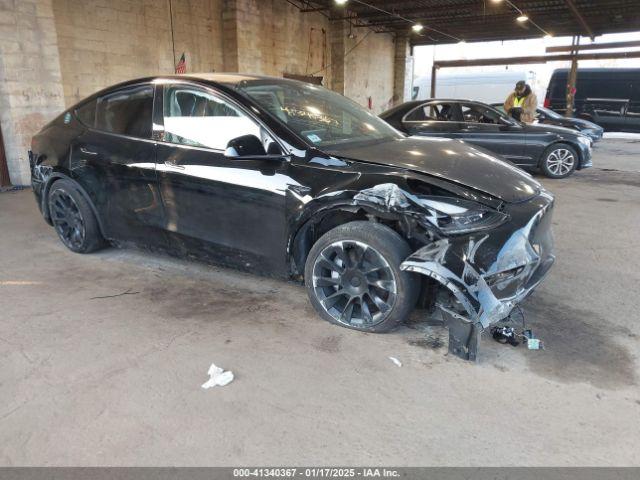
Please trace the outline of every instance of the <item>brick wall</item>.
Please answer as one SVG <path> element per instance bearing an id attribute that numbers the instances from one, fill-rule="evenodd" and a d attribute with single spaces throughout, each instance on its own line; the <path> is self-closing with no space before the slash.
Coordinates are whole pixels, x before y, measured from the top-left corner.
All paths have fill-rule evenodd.
<path id="1" fill-rule="evenodd" d="M 251 0 L 227 1 L 229 12 L 224 22 L 228 25 L 229 34 L 225 36 L 225 41 L 231 41 L 232 47 L 237 54 L 237 64 L 228 64 L 241 72 L 247 72 L 278 76 L 287 73 L 306 75 L 313 74 L 322 70 L 329 62 L 329 51 L 327 41 L 328 19 L 319 13 L 309 13 L 301 14 L 297 8 L 283 0 Z"/>
<path id="2" fill-rule="evenodd" d="M 70 106 L 95 91 L 123 80 L 152 75 L 173 73 L 174 65 L 169 0 L 52 0 L 57 33 L 61 68 L 66 105 Z M 209 72 L 222 69 L 222 0 L 171 0 L 175 48 L 177 60 L 184 51 L 187 60 L 188 70 L 192 72 Z"/>
<path id="3" fill-rule="evenodd" d="M 370 97 L 373 111 L 377 114 L 391 107 L 394 91 L 394 48 L 393 37 L 389 34 L 377 34 L 365 29 L 351 29 L 356 38 L 346 38 L 345 45 L 347 52 L 352 51 L 344 58 L 344 80 L 345 86 L 344 95 L 367 107 Z M 350 50 L 359 42 L 355 50 Z"/>
<path id="4" fill-rule="evenodd" d="M 173 72 L 174 58 L 171 35 L 171 18 L 173 18 L 175 50 L 177 58 L 185 51 L 188 72 L 234 71 L 281 76 L 285 73 L 322 75 L 326 86 L 353 98 L 366 107 L 371 96 L 374 113 L 387 108 L 401 77 L 394 78 L 394 67 L 401 64 L 399 56 L 404 50 L 396 48 L 392 36 L 385 34 L 368 33 L 366 29 L 353 29 L 356 39 L 347 39 L 348 29 L 343 22 L 331 22 L 319 12 L 303 13 L 285 0 L 171 0 L 171 17 L 169 0 L 0 0 L 0 119 L 13 184 L 28 184 L 29 176 L 26 155 L 31 136 L 56 114 L 97 90 L 127 79 Z M 347 54 L 359 42 L 358 46 Z"/>
<path id="5" fill-rule="evenodd" d="M 64 108 L 55 24 L 50 0 L 0 0 L 0 122 L 3 134 L 5 151 L 11 182 L 15 185 L 29 184 L 30 178 L 27 154 L 32 135 L 48 121 L 60 113 Z"/>

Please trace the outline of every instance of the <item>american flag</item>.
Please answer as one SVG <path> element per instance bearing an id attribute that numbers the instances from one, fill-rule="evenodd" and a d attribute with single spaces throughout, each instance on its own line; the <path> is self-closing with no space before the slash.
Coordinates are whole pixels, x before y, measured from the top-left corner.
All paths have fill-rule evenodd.
<path id="1" fill-rule="evenodd" d="M 179 74 L 183 74 L 186 73 L 186 62 L 185 55 L 183 52 L 178 63 L 175 68 L 175 73 Z"/>

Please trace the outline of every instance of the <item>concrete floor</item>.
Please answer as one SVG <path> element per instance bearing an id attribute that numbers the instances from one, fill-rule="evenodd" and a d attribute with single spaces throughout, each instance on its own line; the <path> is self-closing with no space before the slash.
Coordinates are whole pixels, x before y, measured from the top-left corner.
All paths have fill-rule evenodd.
<path id="1" fill-rule="evenodd" d="M 640 173 L 601 170 L 600 159 L 610 168 L 616 163 L 609 153 L 625 151 L 640 163 L 638 144 L 627 140 L 607 140 L 597 146 L 595 167 L 562 181 L 543 181 L 557 196 L 555 222 L 558 262 L 548 278 L 525 306 L 528 323 L 546 344 L 545 352 L 502 346 L 484 337 L 479 362 L 474 365 L 446 355 L 446 330 L 417 323 L 388 335 L 362 334 L 322 322 L 309 305 L 302 286 L 127 250 L 110 249 L 84 257 L 67 251 L 40 217 L 30 191 L 0 193 L 0 465 L 362 465 L 640 465 L 640 390 L 638 383 L 640 328 L 637 304 L 640 290 Z M 200 389 L 212 362 L 234 371 L 237 380 L 224 388 Z M 394 366 L 387 356 L 400 358 L 403 367 Z M 127 291 L 128 295 L 97 299 Z"/>

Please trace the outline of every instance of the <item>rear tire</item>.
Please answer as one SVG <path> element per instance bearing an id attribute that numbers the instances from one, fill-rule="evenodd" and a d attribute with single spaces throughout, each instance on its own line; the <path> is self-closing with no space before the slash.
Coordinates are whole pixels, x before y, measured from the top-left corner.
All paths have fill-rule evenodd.
<path id="1" fill-rule="evenodd" d="M 547 148 L 543 154 L 541 162 L 541 169 L 545 176 L 555 179 L 565 178 L 572 174 L 575 170 L 579 161 L 579 157 L 575 148 L 570 145 L 563 143 L 556 143 Z"/>
<path id="2" fill-rule="evenodd" d="M 89 253 L 97 250 L 105 246 L 105 241 L 100 231 L 96 217 L 88 202 L 72 181 L 64 179 L 56 181 L 51 187 L 48 194 L 49 213 L 55 230 L 63 244 L 70 250 L 76 253 Z"/>
<path id="3" fill-rule="evenodd" d="M 401 236 L 387 226 L 367 221 L 356 221 L 339 226 L 324 234 L 311 248 L 305 266 L 305 283 L 310 301 L 321 316 L 331 323 L 360 331 L 381 333 L 394 329 L 409 316 L 416 303 L 419 293 L 420 281 L 415 274 L 400 270 L 399 265 L 411 254 L 411 249 Z"/>

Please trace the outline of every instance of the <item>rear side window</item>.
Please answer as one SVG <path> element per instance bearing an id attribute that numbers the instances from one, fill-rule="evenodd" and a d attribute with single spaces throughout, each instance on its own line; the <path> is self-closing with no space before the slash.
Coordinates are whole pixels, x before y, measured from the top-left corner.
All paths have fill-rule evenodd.
<path id="1" fill-rule="evenodd" d="M 77 108 L 75 112 L 76 116 L 81 123 L 88 127 L 94 128 L 95 126 L 96 107 L 97 103 L 97 98 L 84 104 Z"/>
<path id="2" fill-rule="evenodd" d="M 97 103 L 96 120 L 96 128 L 102 131 L 147 139 L 151 137 L 153 102 L 153 86 L 146 85 L 126 88 L 99 98 Z"/>
<path id="3" fill-rule="evenodd" d="M 421 106 L 415 109 L 411 112 L 405 117 L 405 121 L 419 121 L 436 120 L 434 111 L 434 107 L 426 105 L 425 106 Z"/>

